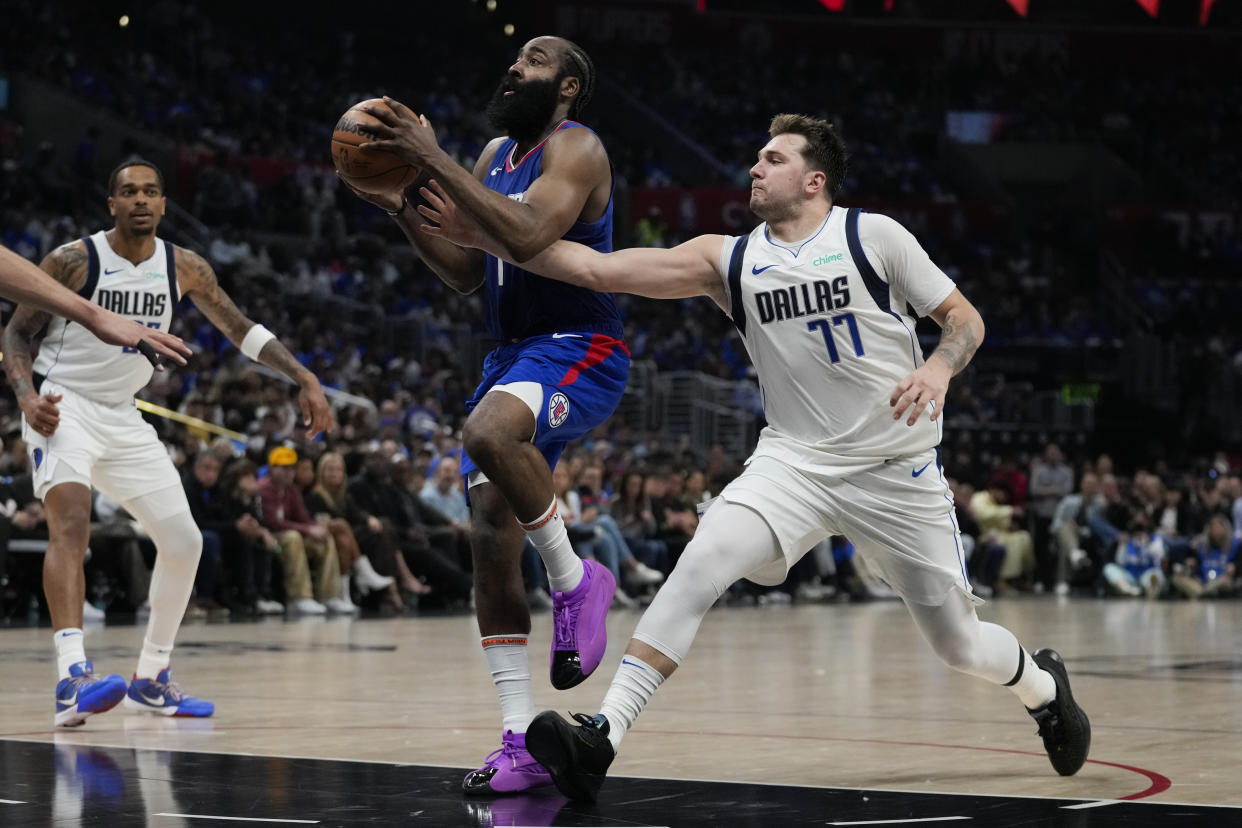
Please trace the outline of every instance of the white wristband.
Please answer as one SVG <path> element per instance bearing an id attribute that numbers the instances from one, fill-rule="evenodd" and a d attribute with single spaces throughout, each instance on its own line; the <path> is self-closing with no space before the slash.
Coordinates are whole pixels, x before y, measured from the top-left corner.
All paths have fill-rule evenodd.
<path id="1" fill-rule="evenodd" d="M 240 346 L 242 353 L 252 360 L 258 361 L 260 352 L 267 342 L 276 338 L 274 334 L 261 324 L 255 324 L 249 329 Z"/>

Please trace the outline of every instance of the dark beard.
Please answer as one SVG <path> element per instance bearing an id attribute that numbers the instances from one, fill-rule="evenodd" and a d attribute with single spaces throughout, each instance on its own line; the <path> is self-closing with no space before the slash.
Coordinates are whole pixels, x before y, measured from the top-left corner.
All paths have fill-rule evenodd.
<path id="1" fill-rule="evenodd" d="M 491 124 L 514 140 L 521 142 L 537 139 L 549 125 L 559 102 L 559 79 L 535 80 L 518 83 L 507 76 L 497 88 L 486 108 L 486 114 Z M 503 95 L 510 90 L 514 91 L 513 95 L 507 98 Z"/>

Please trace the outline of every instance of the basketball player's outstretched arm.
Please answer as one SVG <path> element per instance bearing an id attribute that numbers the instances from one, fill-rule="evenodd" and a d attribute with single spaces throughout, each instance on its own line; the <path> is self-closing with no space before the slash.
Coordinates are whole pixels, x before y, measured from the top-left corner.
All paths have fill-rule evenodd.
<path id="1" fill-rule="evenodd" d="M 475 220 L 462 212 L 438 181 L 434 179 L 420 191 L 427 203 L 418 209 L 431 222 L 420 227 L 424 234 L 446 239 L 456 244 L 479 248 L 539 275 L 599 292 L 620 292 L 660 299 L 671 299 L 708 296 L 720 307 L 727 310 L 727 302 L 718 263 L 724 237 L 719 235 L 699 236 L 673 248 L 630 248 L 605 254 L 578 243 L 558 240 L 528 260 L 521 260 L 511 254 Z"/>
<path id="2" fill-rule="evenodd" d="M 183 291 L 215 326 L 239 349 L 255 323 L 244 315 L 220 286 L 212 268 L 199 254 L 182 248 L 176 248 L 176 261 L 178 279 Z M 311 437 L 333 428 L 333 415 L 317 378 L 297 360 L 279 340 L 273 337 L 266 342 L 258 354 L 258 361 L 284 374 L 299 385 L 298 397 L 307 436 Z"/>
<path id="3" fill-rule="evenodd" d="M 940 343 L 923 365 L 905 377 L 895 388 L 890 398 L 890 404 L 894 409 L 893 419 L 899 419 L 909 407 L 910 413 L 906 423 L 913 426 L 931 401 L 935 404 L 931 417 L 933 421 L 938 418 L 943 409 L 950 379 L 966 367 L 983 340 L 985 330 L 983 320 L 977 310 L 956 287 L 950 294 L 930 315 L 942 327 Z"/>
<path id="4" fill-rule="evenodd" d="M 8 249 L 0 246 L 0 294 L 16 301 L 21 305 L 78 322 L 104 342 L 115 345 L 134 347 L 141 341 L 147 342 L 160 355 L 183 365 L 191 352 L 179 338 L 171 334 L 153 330 L 104 308 L 75 293 L 86 280 L 87 253 L 80 242 L 73 242 L 55 250 L 44 260 L 43 269 L 49 274 L 69 267 L 79 280 L 73 290 L 47 278 L 44 272 Z M 157 362 L 156 370 L 164 370 Z"/>
<path id="5" fill-rule="evenodd" d="M 404 157 L 424 159 L 423 171 L 438 181 L 457 203 L 459 208 L 472 216 L 508 253 L 507 259 L 524 262 L 564 235 L 582 214 L 591 195 L 601 196 L 605 204 L 612 185 L 611 169 L 602 143 L 588 128 L 570 128 L 553 132 L 544 145 L 539 176 L 532 182 L 518 202 L 483 185 L 480 172 L 487 172 L 492 164 L 476 166 L 474 176 L 436 145 L 431 124 L 397 101 L 386 97 L 387 108 L 365 109 L 386 125 L 375 130 L 381 139 L 361 146 L 388 149 Z"/>

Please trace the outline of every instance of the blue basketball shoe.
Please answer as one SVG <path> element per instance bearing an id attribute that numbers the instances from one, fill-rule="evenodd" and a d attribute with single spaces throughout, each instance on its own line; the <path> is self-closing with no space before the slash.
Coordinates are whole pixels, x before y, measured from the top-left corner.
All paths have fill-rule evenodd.
<path id="1" fill-rule="evenodd" d="M 84 661 L 70 666 L 68 678 L 61 679 L 57 686 L 54 725 L 58 727 L 74 727 L 82 725 L 88 716 L 112 709 L 121 701 L 125 694 L 126 684 L 122 676 L 114 674 L 101 678 L 94 675 L 92 662 Z"/>
<path id="2" fill-rule="evenodd" d="M 145 679 L 134 676 L 125 698 L 124 707 L 129 710 L 167 716 L 194 717 L 210 717 L 214 712 L 214 704 L 185 694 L 178 685 L 170 679 L 170 668 L 164 668 L 155 679 Z"/>

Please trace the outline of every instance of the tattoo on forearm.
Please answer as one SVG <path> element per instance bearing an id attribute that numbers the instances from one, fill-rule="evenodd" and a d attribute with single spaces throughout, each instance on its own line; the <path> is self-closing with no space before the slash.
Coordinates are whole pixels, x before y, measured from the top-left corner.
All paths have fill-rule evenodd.
<path id="1" fill-rule="evenodd" d="M 950 311 L 944 322 L 940 341 L 933 354 L 944 360 L 951 368 L 954 375 L 963 370 L 970 361 L 979 345 L 973 328 L 969 322 L 958 319 L 954 313 Z"/>
<path id="2" fill-rule="evenodd" d="M 300 382 L 300 376 L 306 369 L 278 339 L 273 339 L 266 342 L 259 354 L 259 361 L 265 365 L 279 371 L 296 382 Z"/>
<path id="3" fill-rule="evenodd" d="M 13 392 L 18 399 L 34 391 L 32 372 L 32 350 L 34 340 L 47 324 L 53 315 L 21 304 L 16 310 L 0 341 L 4 355 L 3 366 Z M 70 290 L 77 291 L 85 284 L 89 257 L 85 249 L 76 241 L 57 248 L 48 255 L 40 266 L 47 274 Z"/>

